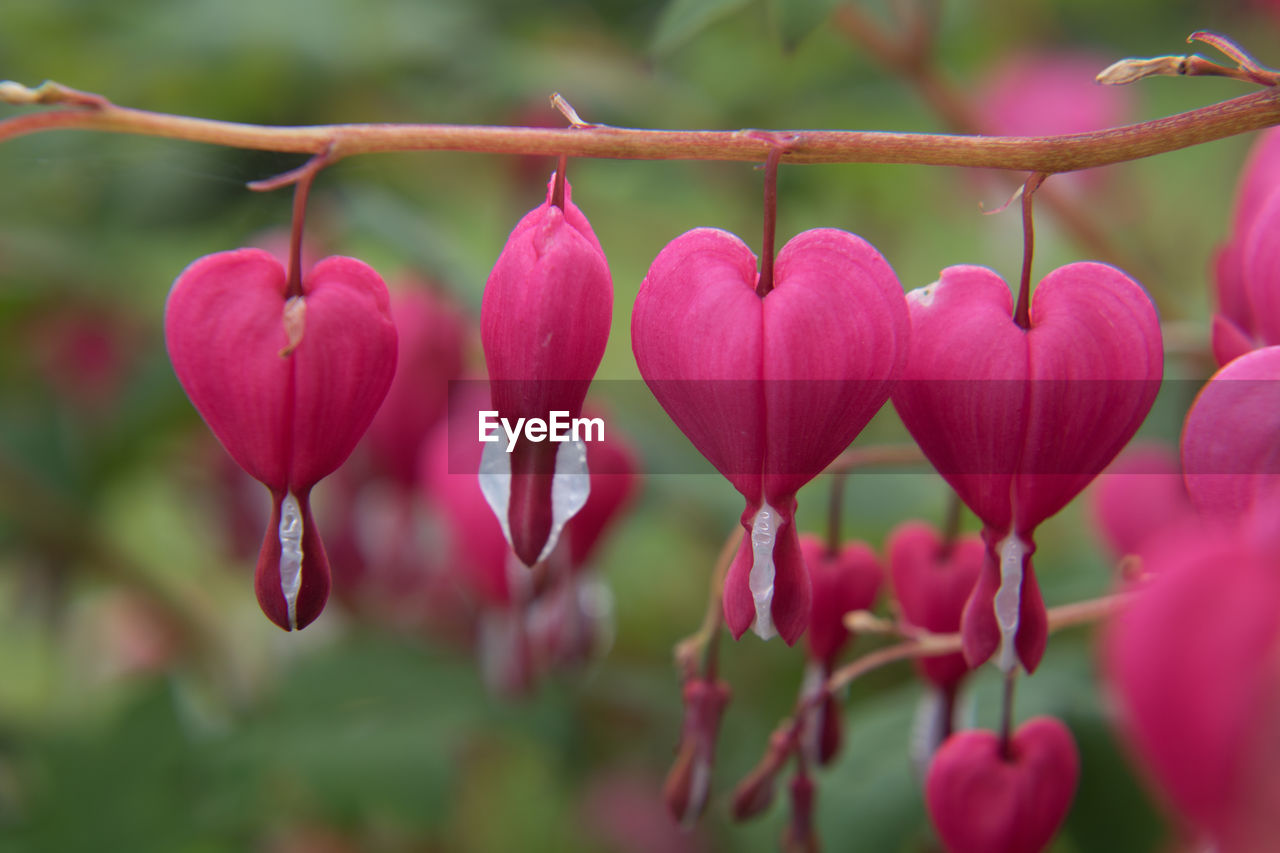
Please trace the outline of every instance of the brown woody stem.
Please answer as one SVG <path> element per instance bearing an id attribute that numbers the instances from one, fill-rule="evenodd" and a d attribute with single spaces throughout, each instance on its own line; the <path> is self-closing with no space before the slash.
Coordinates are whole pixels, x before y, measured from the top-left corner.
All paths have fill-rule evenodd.
<path id="1" fill-rule="evenodd" d="M 22 114 L 0 121 L 0 142 L 31 134 L 60 129 L 90 130 L 171 138 L 247 149 L 317 154 L 333 144 L 344 156 L 389 151 L 450 151 L 620 159 L 764 161 L 777 144 L 758 131 L 687 131 L 630 129 L 591 125 L 561 129 L 427 124 L 356 124 L 280 127 L 236 123 L 157 113 L 94 101 L 95 105 Z M 807 130 L 787 133 L 788 143 L 780 158 L 784 163 L 891 163 L 991 168 L 1050 173 L 1070 171 L 1134 160 L 1280 124 L 1280 92 L 1269 89 L 1169 117 L 1099 132 L 1045 137 L 1002 137 L 858 131 Z M 0 100 L 19 104 L 22 92 L 36 92 L 13 83 L 0 83 Z M 78 92 L 80 105 L 90 96 Z"/>

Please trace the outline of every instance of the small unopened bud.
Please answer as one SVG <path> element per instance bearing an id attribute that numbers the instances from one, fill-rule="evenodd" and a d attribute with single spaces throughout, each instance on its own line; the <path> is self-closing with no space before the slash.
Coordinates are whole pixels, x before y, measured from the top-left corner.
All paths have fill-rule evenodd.
<path id="1" fill-rule="evenodd" d="M 673 818 L 686 827 L 692 827 L 705 809 L 708 799 L 715 749 L 715 743 L 722 715 L 732 693 L 726 683 L 696 679 L 686 682 L 683 691 L 685 710 L 683 729 L 677 756 L 664 784 L 664 799 Z"/>
<path id="2" fill-rule="evenodd" d="M 793 746 L 789 724 L 771 734 L 768 748 L 760 763 L 741 781 L 735 790 L 732 805 L 732 816 L 737 821 L 746 821 L 768 810 L 773 802 L 776 791 L 776 777 L 790 753 Z"/>
<path id="3" fill-rule="evenodd" d="M 813 808 L 815 796 L 815 787 L 809 776 L 802 771 L 796 774 L 790 783 L 791 807 L 791 819 L 781 839 L 781 845 L 785 853 L 819 853 L 821 846 L 813 827 Z"/>
<path id="4" fill-rule="evenodd" d="M 1096 76 L 1096 82 L 1106 85 L 1125 85 L 1152 76 L 1176 76 L 1185 74 L 1186 56 L 1163 56 L 1152 58 L 1126 58 L 1113 63 Z"/>

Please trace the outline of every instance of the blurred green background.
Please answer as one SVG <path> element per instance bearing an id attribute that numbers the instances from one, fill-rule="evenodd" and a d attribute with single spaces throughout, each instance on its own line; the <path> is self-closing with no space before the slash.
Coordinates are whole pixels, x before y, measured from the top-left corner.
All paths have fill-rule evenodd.
<path id="1" fill-rule="evenodd" d="M 244 245 L 288 223 L 289 193 L 250 193 L 244 184 L 296 167 L 302 158 L 135 137 L 56 131 L 0 145 L 0 851 L 637 850 L 672 844 L 658 792 L 679 736 L 682 705 L 670 648 L 700 621 L 713 557 L 742 507 L 731 487 L 715 476 L 652 476 L 597 562 L 615 597 L 616 638 L 607 655 L 514 701 L 489 694 L 468 651 L 331 604 L 320 621 L 301 635 L 284 635 L 257 612 L 248 561 L 231 555 L 211 489 L 207 432 L 171 375 L 160 332 L 164 297 L 175 276 L 196 256 Z M 905 83 L 827 21 L 833 0 L 525 3 L 513 0 L 5 0 L 0 28 L 0 77 L 34 85 L 48 78 L 144 109 L 267 124 L 391 121 L 560 125 L 546 97 L 559 90 L 587 121 L 634 127 L 945 130 L 942 119 Z M 461 152 L 353 157 L 322 174 L 312 196 L 311 223 L 333 252 L 362 257 L 390 280 L 410 270 L 439 281 L 476 313 L 486 275 L 516 219 L 541 201 L 552 164 Z M 909 289 L 932 281 L 950 263 L 983 263 L 1014 280 L 1022 251 L 1017 214 L 981 215 L 1007 198 L 1012 185 L 939 168 L 845 164 L 781 169 L 779 241 L 815 225 L 848 228 L 876 244 Z M 1202 352 L 1170 356 L 1170 377 L 1206 378 L 1209 253 L 1223 236 L 1246 137 L 1100 171 L 1096 183 L 1064 188 L 1183 336 Z M 1220 2 L 959 0 L 942 4 L 936 47 L 938 72 L 975 101 L 990 70 L 1013 53 L 1082 48 L 1112 59 L 1183 52 L 1187 33 L 1210 28 L 1240 37 L 1264 62 L 1280 60 L 1280 29 L 1259 8 Z M 747 163 L 573 161 L 573 192 L 606 249 L 617 290 L 612 333 L 600 378 L 634 380 L 628 310 L 649 263 L 667 241 L 694 225 L 723 226 L 758 247 L 760 174 Z M 935 850 L 906 748 L 920 686 L 902 665 L 856 684 L 846 708 L 847 743 L 835 767 L 820 776 L 817 823 L 830 850 Z M 1083 752 L 1082 788 L 1054 851 L 1156 851 L 1167 836 L 1108 729 L 1091 631 L 1055 635 L 1041 671 L 1019 688 L 1018 717 L 1051 711 L 1070 724 Z M 784 801 L 747 826 L 728 821 L 725 795 L 762 754 L 769 730 L 789 711 L 801 676 L 801 652 L 748 637 L 721 654 L 734 695 L 721 733 L 712 804 L 689 849 L 773 850 L 787 818 Z M 848 485 L 844 530 L 879 547 L 888 528 L 906 518 L 944 519 L 946 486 L 925 469 L 856 474 Z M 1037 564 L 1050 606 L 1106 591 L 1112 572 L 1079 502 L 1043 526 Z M 1239 83 L 1205 79 L 1152 79 L 1127 92 L 1135 121 L 1243 94 Z M 1036 275 L 1092 253 L 1045 212 L 1039 216 Z M 1173 440 L 1189 398 L 1185 383 L 1166 393 L 1143 432 Z M 649 410 L 616 421 L 651 459 L 669 452 Z M 823 530 L 827 484 L 821 478 L 800 495 L 800 526 Z M 986 725 L 995 718 L 996 683 L 984 673 L 967 701 Z M 890 410 L 856 444 L 904 440 Z M 874 2 L 859 8 L 893 33 L 892 11 Z"/>

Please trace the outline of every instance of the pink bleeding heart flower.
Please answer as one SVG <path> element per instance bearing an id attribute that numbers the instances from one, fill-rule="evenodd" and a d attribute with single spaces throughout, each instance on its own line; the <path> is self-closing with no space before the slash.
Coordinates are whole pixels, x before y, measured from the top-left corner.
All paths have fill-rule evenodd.
<path id="1" fill-rule="evenodd" d="M 1280 494 L 1280 346 L 1272 346 L 1242 355 L 1218 371 L 1203 388 L 1187 416 L 1182 437 L 1182 460 L 1187 489 L 1195 506 L 1208 516 L 1239 516 L 1270 494 Z"/>
<path id="2" fill-rule="evenodd" d="M 1007 754 L 1002 754 L 1000 739 L 991 731 L 969 730 L 951 736 L 936 753 L 925 783 L 925 799 L 932 822 L 949 853 L 1039 853 L 1047 846 L 1069 811 L 1079 777 L 1079 759 L 1071 733 L 1062 723 L 1052 717 L 1038 717 L 1024 723 L 1009 741 Z"/>
<path id="3" fill-rule="evenodd" d="M 509 237 L 486 283 L 481 310 L 481 336 L 491 384 L 493 410 L 517 429 L 524 418 L 548 421 L 555 411 L 579 418 L 587 390 L 604 353 L 611 321 L 613 290 L 606 258 L 586 218 L 572 202 L 567 182 L 562 183 L 563 199 L 556 202 L 554 177 L 545 202 L 522 218 Z M 482 487 L 516 555 L 529 567 L 550 555 L 565 523 L 582 508 L 590 488 L 584 442 L 535 442 L 522 437 L 510 445 L 503 439 L 486 444 L 481 467 Z"/>
<path id="4" fill-rule="evenodd" d="M 396 373 L 385 399 L 369 428 L 365 440 L 378 473 L 391 479 L 406 490 L 414 487 L 422 443 L 434 425 L 444 417 L 449 399 L 450 382 L 461 378 L 469 329 L 465 315 L 447 296 L 417 282 L 405 282 L 391 295 L 391 315 L 396 325 L 399 341 Z"/>
<path id="5" fill-rule="evenodd" d="M 1178 456 L 1164 444 L 1147 444 L 1130 448 L 1101 474 L 1093 486 L 1091 504 L 1094 526 L 1114 556 L 1138 555 L 1167 529 L 1198 524 L 1198 517 L 1188 496 Z"/>
<path id="6" fill-rule="evenodd" d="M 855 541 L 847 543 L 834 554 L 819 537 L 807 534 L 799 537 L 800 552 L 810 575 L 813 596 L 807 641 L 809 656 L 829 669 L 851 635 L 843 622 L 845 615 L 854 611 L 870 609 L 874 604 L 883 579 L 883 571 L 874 550 L 867 544 Z"/>
<path id="7" fill-rule="evenodd" d="M 1019 659 L 1029 672 L 1037 666 L 1046 641 L 1045 611 L 1031 563 L 1034 528 L 1068 503 L 1110 462 L 1142 423 L 1158 391 L 1163 369 L 1162 340 L 1156 311 L 1142 287 L 1118 270 L 1102 263 L 1070 263 L 1050 273 L 1037 287 L 1030 306 L 1030 329 L 1014 322 L 1011 290 L 993 271 L 979 266 L 956 266 L 944 270 L 938 282 L 908 293 L 912 324 L 911 357 L 893 399 L 901 418 L 933 465 L 982 521 L 989 556 L 966 609 L 962 627 L 965 657 L 975 667 L 999 651 L 999 665 L 1009 671 Z"/>
<path id="8" fill-rule="evenodd" d="M 374 270 L 352 258 L 330 257 L 317 264 L 301 279 L 302 296 L 288 296 L 285 267 L 264 250 L 244 249 L 205 256 L 188 266 L 174 283 L 165 308 L 165 339 L 174 370 L 189 398 L 232 458 L 270 490 L 273 501 L 271 518 L 259 556 L 255 582 L 259 603 L 268 617 L 286 631 L 305 627 L 320 614 L 329 592 L 329 566 L 308 502 L 311 488 L 346 459 L 370 423 L 389 386 L 396 364 L 396 332 L 389 315 L 387 289 Z"/>
<path id="9" fill-rule="evenodd" d="M 844 617 L 851 612 L 870 609 L 874 604 L 883 579 L 883 571 L 873 548 L 862 542 L 849 542 L 833 553 L 819 537 L 806 533 L 799 537 L 799 548 L 812 583 L 812 604 L 807 636 L 809 663 L 805 674 L 804 695 L 810 696 L 821 690 L 833 669 L 836 658 L 852 636 L 844 623 Z M 827 695 L 806 721 L 803 743 L 813 759 L 824 766 L 837 754 L 842 739 L 840 706 L 835 697 Z"/>
<path id="10" fill-rule="evenodd" d="M 675 239 L 657 256 L 639 291 L 632 317 L 632 347 L 642 376 L 662 407 L 691 442 L 747 500 L 741 520 L 746 535 L 726 578 L 724 601 L 726 623 L 737 638 L 752 626 L 762 638 L 778 634 L 793 644 L 810 620 L 811 592 L 794 525 L 796 491 L 826 467 L 853 439 L 884 402 L 905 361 L 909 326 L 901 288 L 890 266 L 872 246 L 857 236 L 835 229 L 812 229 L 793 238 L 777 255 L 773 289 L 759 297 L 755 255 L 739 238 L 720 229 L 698 228 Z"/>
<path id="11" fill-rule="evenodd" d="M 1119 701 L 1122 731 L 1171 813 L 1197 834 L 1210 836 L 1200 846 L 1230 853 L 1272 850 L 1280 830 L 1280 668 L 1280 526 L 1280 503 L 1270 503 L 1237 521 L 1237 526 L 1205 528 L 1170 537 L 1143 559 L 1151 578 L 1108 626 L 1103 644 L 1106 677 Z"/>
<path id="12" fill-rule="evenodd" d="M 948 548 L 933 527 L 921 521 L 909 521 L 900 525 L 891 532 L 886 542 L 886 552 L 894 595 L 905 622 L 935 634 L 949 634 L 959 632 L 963 611 L 981 572 L 986 556 L 986 549 L 980 537 L 973 535 L 958 537 Z M 921 675 L 942 691 L 952 696 L 970 669 L 961 652 L 946 655 L 916 659 L 916 666 Z"/>
<path id="13" fill-rule="evenodd" d="M 1280 253 L 1276 233 L 1280 210 L 1272 200 L 1280 186 L 1280 130 L 1270 129 L 1261 133 L 1251 151 L 1241 175 L 1229 238 L 1215 255 L 1213 273 L 1218 309 L 1213 321 L 1213 352 L 1220 366 L 1263 344 L 1280 344 L 1280 284 L 1273 269 L 1266 265 Z"/>

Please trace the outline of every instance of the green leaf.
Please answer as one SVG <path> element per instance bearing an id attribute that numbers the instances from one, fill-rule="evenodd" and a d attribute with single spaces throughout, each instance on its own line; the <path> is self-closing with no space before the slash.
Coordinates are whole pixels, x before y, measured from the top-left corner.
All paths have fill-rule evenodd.
<path id="1" fill-rule="evenodd" d="M 751 0 L 671 0 L 662 11 L 650 47 L 650 53 L 660 56 L 667 54 L 683 44 L 714 23 L 745 7 Z"/>

